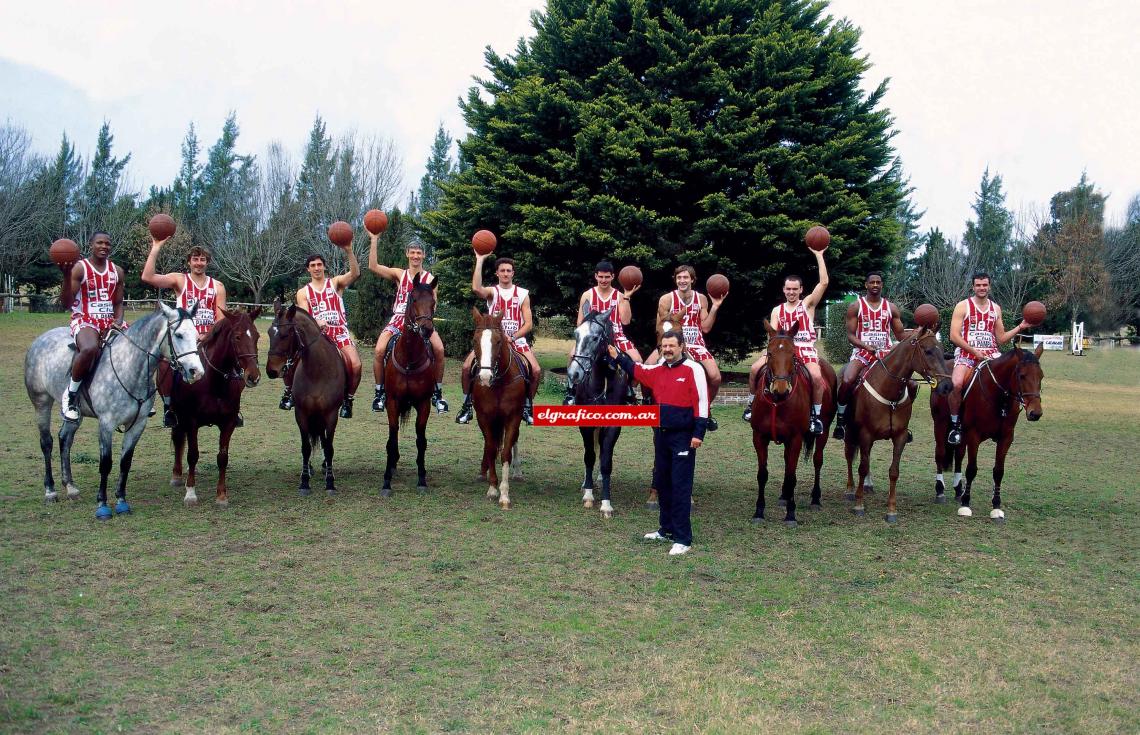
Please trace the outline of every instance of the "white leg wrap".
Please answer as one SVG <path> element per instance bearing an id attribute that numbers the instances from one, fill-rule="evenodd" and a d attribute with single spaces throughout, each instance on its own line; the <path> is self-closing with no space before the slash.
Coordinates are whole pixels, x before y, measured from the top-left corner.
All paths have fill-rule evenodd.
<path id="1" fill-rule="evenodd" d="M 990 519 L 1004 519 L 1005 517 L 1003 510 L 999 509 L 992 509 L 990 513 Z"/>
<path id="2" fill-rule="evenodd" d="M 197 503 L 198 499 L 196 493 L 196 488 L 191 486 L 187 486 L 185 491 L 184 502 L 185 505 L 193 505 Z"/>
<path id="3" fill-rule="evenodd" d="M 957 515 L 964 517 L 972 517 L 972 511 L 970 507 L 966 506 L 960 506 L 957 511 Z"/>
<path id="4" fill-rule="evenodd" d="M 609 500 L 603 500 L 601 503 L 600 510 L 604 513 L 613 513 L 613 508 Z"/>
<path id="5" fill-rule="evenodd" d="M 935 477 L 936 481 L 945 483 L 944 482 L 944 478 L 943 473 L 936 473 Z"/>
<path id="6" fill-rule="evenodd" d="M 954 476 L 953 485 L 956 488 L 962 479 L 962 473 L 956 472 Z"/>

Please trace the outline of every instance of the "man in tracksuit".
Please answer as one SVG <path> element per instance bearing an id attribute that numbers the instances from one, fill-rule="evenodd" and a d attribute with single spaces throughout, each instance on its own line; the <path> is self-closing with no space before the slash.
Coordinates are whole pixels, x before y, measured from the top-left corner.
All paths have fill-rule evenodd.
<path id="1" fill-rule="evenodd" d="M 709 413 L 708 391 L 705 371 L 698 362 L 685 358 L 683 337 L 680 331 L 670 330 L 663 334 L 660 347 L 664 363 L 648 365 L 636 363 L 626 354 L 619 354 L 611 344 L 609 354 L 623 370 L 651 391 L 660 404 L 660 428 L 655 429 L 655 454 L 653 482 L 659 496 L 660 525 L 658 530 L 645 534 L 647 540 L 673 540 L 669 555 L 680 555 L 688 552 L 692 544 L 690 514 L 696 450 L 701 446 L 707 425 Z"/>

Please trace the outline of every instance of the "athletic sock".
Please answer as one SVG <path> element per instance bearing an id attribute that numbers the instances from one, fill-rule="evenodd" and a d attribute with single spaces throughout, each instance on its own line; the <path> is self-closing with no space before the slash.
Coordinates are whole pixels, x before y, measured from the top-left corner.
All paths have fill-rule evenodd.
<path id="1" fill-rule="evenodd" d="M 68 392 L 78 392 L 81 386 L 81 381 L 77 381 L 73 379 L 69 382 Z"/>
<path id="2" fill-rule="evenodd" d="M 819 415 L 821 412 L 822 408 L 822 404 L 813 404 L 813 405 L 812 409 L 814 414 Z"/>

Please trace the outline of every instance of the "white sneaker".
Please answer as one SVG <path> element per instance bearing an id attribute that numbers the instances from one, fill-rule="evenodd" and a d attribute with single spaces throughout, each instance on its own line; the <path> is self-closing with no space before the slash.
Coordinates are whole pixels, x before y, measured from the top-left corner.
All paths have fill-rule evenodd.
<path id="1" fill-rule="evenodd" d="M 77 394 L 65 390 L 61 400 L 61 414 L 63 419 L 71 421 L 78 421 L 80 417 L 78 407 L 73 404 L 72 398 L 75 397 L 75 402 L 78 402 Z"/>
<path id="2" fill-rule="evenodd" d="M 685 554 L 689 552 L 691 548 L 691 546 L 686 545 L 678 543 L 674 543 L 668 553 L 670 556 L 681 555 Z"/>
<path id="3" fill-rule="evenodd" d="M 648 533 L 644 534 L 643 538 L 646 540 L 655 541 L 666 541 L 669 539 L 657 531 L 655 531 Z"/>

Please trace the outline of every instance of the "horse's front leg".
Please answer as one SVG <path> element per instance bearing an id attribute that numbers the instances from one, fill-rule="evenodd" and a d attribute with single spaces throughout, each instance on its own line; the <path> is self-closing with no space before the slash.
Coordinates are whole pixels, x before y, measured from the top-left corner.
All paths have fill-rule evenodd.
<path id="1" fill-rule="evenodd" d="M 505 510 L 512 508 L 512 502 L 509 495 L 510 489 L 509 483 L 511 472 L 512 454 L 518 439 L 521 420 L 521 415 L 513 415 L 508 420 L 504 430 L 502 443 L 500 448 L 501 474 L 499 486 L 499 503 L 501 508 Z"/>
<path id="2" fill-rule="evenodd" d="M 765 490 L 768 477 L 768 438 L 763 436 L 758 432 L 753 430 L 753 443 L 758 462 L 757 479 L 758 490 L 755 512 L 752 522 L 762 522 L 765 518 Z"/>
<path id="3" fill-rule="evenodd" d="M 847 468 L 847 480 L 845 494 L 845 499 L 851 501 L 856 500 L 856 495 L 853 472 L 853 465 L 855 453 L 857 449 L 856 438 L 858 433 L 851 422 L 848 422 L 848 426 L 844 442 L 844 452 Z"/>
<path id="4" fill-rule="evenodd" d="M 426 427 L 430 414 L 430 404 L 428 399 L 423 399 L 417 408 L 416 431 L 417 463 L 417 470 L 418 474 L 416 491 L 422 494 L 427 492 L 425 457 L 428 444 L 426 433 Z"/>
<path id="5" fill-rule="evenodd" d="M 897 523 L 896 494 L 897 482 L 900 472 L 901 457 L 907 442 L 906 430 L 892 437 L 893 447 L 893 456 L 889 471 L 889 490 L 887 502 L 887 512 L 885 517 L 886 523 Z"/>
<path id="6" fill-rule="evenodd" d="M 386 445 L 386 464 L 381 495 L 388 498 L 392 492 L 391 479 L 399 458 L 398 431 L 399 416 L 393 401 L 389 401 L 388 410 L 389 435 Z"/>
<path id="7" fill-rule="evenodd" d="M 71 451 L 80 422 L 62 421 L 58 436 L 62 478 L 69 500 L 77 499 L 81 491 L 74 483 L 71 462 Z"/>
<path id="8" fill-rule="evenodd" d="M 858 471 L 858 481 L 855 486 L 855 504 L 852 510 L 857 517 L 862 517 L 865 513 L 865 504 L 864 495 L 866 487 L 864 483 L 870 471 L 870 456 L 874 441 L 861 431 L 859 448 L 860 460 Z"/>
<path id="9" fill-rule="evenodd" d="M 40 446 L 44 462 L 44 475 L 43 480 L 45 496 L 45 502 L 56 502 L 58 498 L 55 488 L 52 467 L 52 456 L 55 445 L 51 432 L 51 420 L 52 406 L 49 402 L 47 406 L 37 406 L 37 424 L 40 441 Z"/>
<path id="10" fill-rule="evenodd" d="M 613 453 L 620 434 L 620 427 L 600 430 L 600 470 L 602 485 L 602 499 L 600 509 L 604 518 L 612 518 L 614 509 L 612 505 L 610 496 L 613 465 Z"/>
<path id="11" fill-rule="evenodd" d="M 1003 436 L 997 443 L 993 473 L 994 487 L 993 485 L 992 508 L 989 516 L 995 523 L 1005 523 L 1005 514 L 1001 507 L 1001 500 L 1000 489 L 1004 474 L 1004 467 L 1006 458 L 1013 441 L 1013 432 L 1011 429 L 1008 435 Z"/>
<path id="12" fill-rule="evenodd" d="M 781 494 L 786 509 L 785 522 L 786 527 L 794 527 L 798 525 L 795 515 L 795 507 L 794 493 L 797 480 L 796 469 L 802 451 L 803 435 L 796 434 L 786 442 L 784 450 L 784 476 Z"/>
<path id="13" fill-rule="evenodd" d="M 201 455 L 198 443 L 198 435 L 199 427 L 196 417 L 191 419 L 186 429 L 187 449 L 186 461 L 187 467 L 184 505 L 195 505 L 198 500 L 196 493 L 196 468 Z"/>
<path id="14" fill-rule="evenodd" d="M 131 508 L 127 500 L 127 480 L 133 464 L 133 454 L 145 427 L 145 421 L 136 421 L 134 425 L 124 434 L 119 464 L 120 470 L 118 488 L 116 494 L 117 502 L 114 508 L 115 514 L 125 514 L 131 512 Z"/>
<path id="15" fill-rule="evenodd" d="M 174 461 L 170 483 L 170 488 L 179 488 L 185 485 L 183 462 L 183 455 L 186 445 L 186 428 L 183 422 L 179 422 L 175 427 L 171 429 L 171 437 L 174 454 Z M 197 501 L 195 496 L 191 502 L 188 498 L 184 498 L 184 502 L 191 504 Z"/>
<path id="16" fill-rule="evenodd" d="M 483 453 L 481 461 L 481 474 L 477 479 L 488 483 L 486 497 L 491 500 L 499 498 L 499 481 L 497 468 L 498 436 L 496 422 L 498 417 L 492 417 L 489 412 L 476 413 L 476 415 L 484 441 Z"/>
<path id="17" fill-rule="evenodd" d="M 981 441 L 975 432 L 969 431 L 965 433 L 964 439 L 968 455 L 965 476 L 965 485 L 960 500 L 960 506 L 957 512 L 959 516 L 968 517 L 973 515 L 970 507 L 972 486 L 977 474 L 977 459 L 978 449 Z"/>
<path id="18" fill-rule="evenodd" d="M 821 486 L 820 481 L 823 458 L 824 447 L 827 437 L 826 430 L 824 435 L 816 439 L 813 454 L 814 479 L 809 510 L 817 511 L 822 509 L 821 502 Z"/>
<path id="19" fill-rule="evenodd" d="M 327 424 L 320 436 L 320 440 L 323 452 L 323 467 L 326 490 L 327 495 L 332 496 L 336 494 L 335 480 L 333 467 L 335 426 L 331 428 Z"/>
<path id="20" fill-rule="evenodd" d="M 100 459 L 99 463 L 100 481 L 97 497 L 97 503 L 96 518 L 100 520 L 108 520 L 114 515 L 108 505 L 108 499 L 107 494 L 108 480 L 112 465 L 112 451 L 113 427 L 102 421 L 99 424 L 99 439 Z"/>
<path id="21" fill-rule="evenodd" d="M 219 442 L 219 449 L 216 457 L 218 472 L 215 503 L 219 507 L 228 507 L 229 502 L 226 481 L 226 476 L 228 465 L 228 451 L 232 435 L 236 426 L 236 420 L 229 420 L 220 427 Z"/>
<path id="22" fill-rule="evenodd" d="M 312 474 L 310 458 L 312 449 L 311 438 L 305 429 L 301 428 L 301 435 L 302 471 L 301 472 L 299 490 L 300 495 L 307 496 L 311 494 L 310 478 Z"/>
<path id="23" fill-rule="evenodd" d="M 582 436 L 584 452 L 584 467 L 585 471 L 584 478 L 581 488 L 583 492 L 582 500 L 584 507 L 588 509 L 593 507 L 594 499 L 593 491 L 594 487 L 593 475 L 596 458 L 595 443 L 595 434 L 598 430 L 594 428 L 584 428 L 580 430 Z"/>

